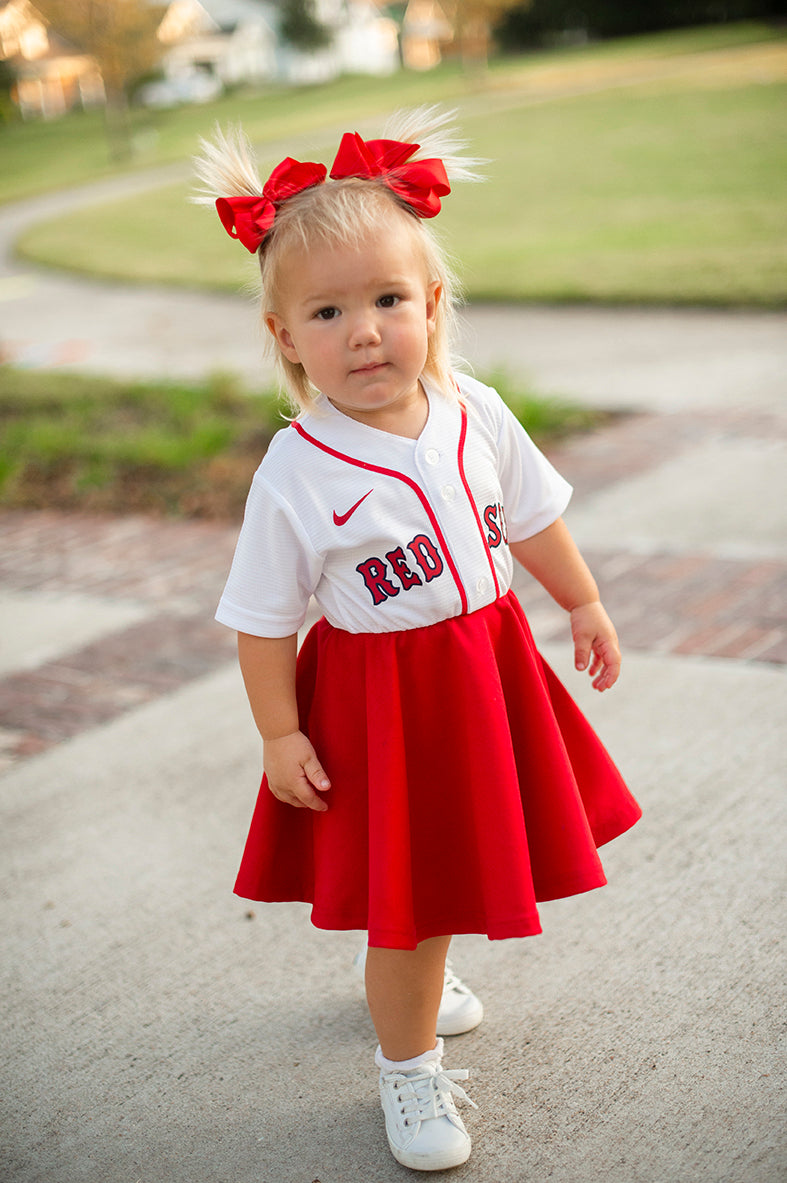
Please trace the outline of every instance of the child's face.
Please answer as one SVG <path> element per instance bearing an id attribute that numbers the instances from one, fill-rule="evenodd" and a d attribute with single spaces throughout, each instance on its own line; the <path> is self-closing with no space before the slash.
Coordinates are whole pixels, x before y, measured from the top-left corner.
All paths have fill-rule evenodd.
<path id="1" fill-rule="evenodd" d="M 312 383 L 342 412 L 364 423 L 395 431 L 397 419 L 421 407 L 425 399 L 418 382 L 426 360 L 428 340 L 434 330 L 440 287 L 427 281 L 425 263 L 413 233 L 400 218 L 393 216 L 353 247 L 329 245 L 294 249 L 283 259 L 280 312 L 266 315 L 266 323 L 287 360 L 301 364 Z"/>

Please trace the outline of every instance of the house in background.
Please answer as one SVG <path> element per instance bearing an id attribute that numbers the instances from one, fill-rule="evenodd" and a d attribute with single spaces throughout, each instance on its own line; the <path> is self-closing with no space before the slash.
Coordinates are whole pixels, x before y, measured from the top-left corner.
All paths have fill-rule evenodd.
<path id="1" fill-rule="evenodd" d="M 29 0 L 0 0 L 0 60 L 8 61 L 15 79 L 11 97 L 24 117 L 54 118 L 69 110 L 102 105 L 105 99 L 103 81 L 94 58 L 71 45 L 57 34 Z"/>
<path id="2" fill-rule="evenodd" d="M 305 52 L 286 43 L 279 35 L 280 7 L 265 0 L 172 0 L 160 25 L 159 37 L 166 48 L 162 60 L 163 79 L 143 89 L 143 101 L 154 103 L 193 101 L 213 97 L 227 86 L 271 82 L 299 84 L 327 81 L 347 72 L 389 74 L 400 67 L 396 23 L 383 16 L 374 0 L 315 0 L 315 18 L 331 32 L 331 43 L 323 49 Z"/>
<path id="3" fill-rule="evenodd" d="M 266 5 L 252 0 L 171 0 L 157 33 L 164 49 L 161 64 L 163 78 L 143 88 L 140 95 L 143 102 L 164 106 L 189 101 L 206 101 L 215 97 L 228 87 L 240 84 L 261 84 L 276 76 L 275 33 L 270 23 Z"/>
<path id="4" fill-rule="evenodd" d="M 277 53 L 278 65 L 277 75 L 282 81 L 297 84 L 331 80 L 347 72 L 383 76 L 393 74 L 401 67 L 397 25 L 392 19 L 384 15 L 375 0 L 314 0 L 315 19 L 331 33 L 331 43 L 323 49 L 306 53 L 280 40 Z"/>
<path id="5" fill-rule="evenodd" d="M 402 20 L 401 41 L 402 61 L 407 68 L 419 70 L 428 70 L 439 64 L 446 48 L 452 43 L 454 34 L 452 24 L 437 0 L 409 0 Z"/>
<path id="6" fill-rule="evenodd" d="M 160 77 L 140 88 L 139 98 L 148 105 L 164 107 L 211 100 L 228 87 L 278 82 L 293 85 L 327 81 L 346 73 L 390 75 L 401 67 L 397 22 L 384 15 L 377 0 L 314 0 L 315 18 L 329 31 L 330 43 L 323 49 L 307 52 L 286 43 L 280 35 L 281 6 L 269 0 L 170 0 L 157 33 L 162 46 Z M 104 85 L 95 59 L 61 38 L 29 0 L 0 0 L 0 60 L 7 59 L 17 82 L 11 96 L 24 116 L 56 117 L 71 109 L 104 104 Z"/>

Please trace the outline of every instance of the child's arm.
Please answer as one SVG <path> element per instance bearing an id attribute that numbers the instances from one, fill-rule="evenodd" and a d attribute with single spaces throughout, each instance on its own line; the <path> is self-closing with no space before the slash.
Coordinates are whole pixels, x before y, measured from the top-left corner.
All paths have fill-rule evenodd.
<path id="1" fill-rule="evenodd" d="M 511 553 L 545 588 L 560 606 L 570 612 L 576 669 L 588 669 L 595 688 L 600 691 L 610 688 L 616 681 L 620 672 L 621 656 L 615 629 L 600 601 L 598 587 L 562 518 L 533 537 L 510 545 Z"/>
<path id="2" fill-rule="evenodd" d="M 263 740 L 264 766 L 271 792 L 280 800 L 296 807 L 324 811 L 328 807 L 315 790 L 325 791 L 330 788 L 330 783 L 308 738 L 300 731 L 295 686 L 297 635 L 281 638 L 266 638 L 238 632 L 238 650 L 241 669 L 254 720 Z"/>

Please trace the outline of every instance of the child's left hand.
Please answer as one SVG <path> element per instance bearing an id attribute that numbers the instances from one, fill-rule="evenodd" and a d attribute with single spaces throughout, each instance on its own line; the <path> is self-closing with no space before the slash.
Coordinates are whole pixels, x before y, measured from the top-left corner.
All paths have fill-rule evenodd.
<path id="1" fill-rule="evenodd" d="M 576 669 L 581 670 L 589 669 L 589 674 L 593 679 L 593 687 L 600 692 L 613 686 L 619 675 L 622 661 L 617 634 L 610 619 L 600 601 L 593 601 L 573 609 L 570 614 L 572 636 L 574 644 Z"/>

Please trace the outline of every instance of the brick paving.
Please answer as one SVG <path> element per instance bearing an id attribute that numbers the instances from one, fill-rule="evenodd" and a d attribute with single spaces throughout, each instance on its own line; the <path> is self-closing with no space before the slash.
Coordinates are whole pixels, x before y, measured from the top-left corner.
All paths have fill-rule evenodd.
<path id="1" fill-rule="evenodd" d="M 59 513 L 54 511 L 0 513 L 0 585 L 16 591 L 71 592 L 115 599 L 134 600 L 151 607 L 173 611 L 198 611 L 215 599 L 215 591 L 222 572 L 226 574 L 232 555 L 238 526 L 222 522 L 182 521 L 135 516 L 119 517 Z"/>
<path id="2" fill-rule="evenodd" d="M 148 615 L 141 621 L 41 664 L 0 678 L 0 765 L 14 763 L 202 676 L 234 657 L 234 636 L 211 617 L 229 567 L 237 531 L 237 524 L 19 511 L 0 514 L 0 586 L 17 593 L 77 594 L 144 606 Z M 626 649 L 780 664 L 787 664 L 787 562 L 775 558 L 747 560 L 702 554 L 638 553 L 611 547 L 585 551 Z M 600 432 L 554 446 L 549 454 L 582 496 L 659 465 L 686 448 L 712 437 L 739 434 L 770 440 L 784 428 L 773 416 L 732 411 L 665 416 L 643 415 L 616 421 Z M 566 617 L 537 585 L 524 577 L 516 585 L 540 643 L 567 638 Z"/>
<path id="3" fill-rule="evenodd" d="M 725 658 L 787 664 L 787 562 L 772 560 L 749 561 L 665 554 L 633 555 L 625 551 L 584 549 L 584 553 L 600 585 L 604 602 L 615 622 L 624 649 Z M 541 643 L 566 637 L 566 619 L 540 587 L 530 582 L 524 585 L 517 581 L 517 590 Z"/>
<path id="4" fill-rule="evenodd" d="M 747 439 L 766 442 L 787 441 L 787 422 L 783 416 L 764 411 L 741 408 L 728 409 L 667 414 L 639 414 L 622 416 L 603 429 L 556 444 L 546 450 L 551 460 L 573 485 L 577 498 L 601 491 L 610 485 L 656 468 L 687 450 L 712 441 Z"/>
<path id="5" fill-rule="evenodd" d="M 150 611 L 146 619 L 40 665 L 0 678 L 0 766 L 33 754 L 170 691 L 232 659 L 236 648 L 233 634 L 213 621 L 213 612 L 232 557 L 238 526 L 212 522 L 183 522 L 139 517 L 99 517 L 43 511 L 0 513 L 0 585 L 14 592 L 67 593 L 140 604 Z"/>

